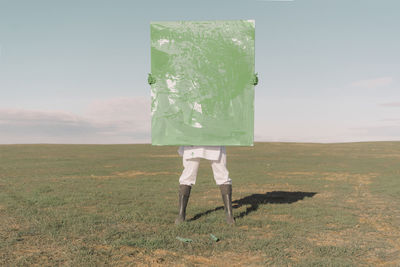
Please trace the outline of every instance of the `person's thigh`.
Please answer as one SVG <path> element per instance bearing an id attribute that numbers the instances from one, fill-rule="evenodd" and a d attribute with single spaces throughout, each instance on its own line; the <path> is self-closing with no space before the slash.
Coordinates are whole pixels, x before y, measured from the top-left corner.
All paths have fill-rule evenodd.
<path id="1" fill-rule="evenodd" d="M 179 179 L 179 183 L 184 185 L 188 185 L 191 186 L 195 184 L 198 170 L 200 162 L 200 158 L 195 158 L 193 159 L 183 159 L 183 163 L 184 169 Z"/>
<path id="2" fill-rule="evenodd" d="M 229 172 L 226 167 L 226 154 L 224 153 L 222 153 L 220 159 L 217 161 L 210 161 L 212 162 L 211 164 L 214 176 L 215 181 L 217 185 L 226 184 L 231 184 L 232 182 L 230 178 L 229 177 Z"/>

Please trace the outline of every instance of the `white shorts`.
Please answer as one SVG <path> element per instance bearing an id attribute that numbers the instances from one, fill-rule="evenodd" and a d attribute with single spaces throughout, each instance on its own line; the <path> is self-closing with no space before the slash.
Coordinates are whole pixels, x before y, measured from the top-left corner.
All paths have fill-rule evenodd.
<path id="1" fill-rule="evenodd" d="M 183 158 L 183 163 L 184 169 L 180 177 L 179 182 L 182 185 L 187 185 L 191 186 L 195 184 L 198 170 L 201 158 L 197 158 L 187 159 Z M 229 177 L 229 173 L 226 167 L 226 153 L 221 153 L 219 160 L 210 160 L 214 176 L 214 179 L 217 185 L 226 184 L 233 184 Z"/>

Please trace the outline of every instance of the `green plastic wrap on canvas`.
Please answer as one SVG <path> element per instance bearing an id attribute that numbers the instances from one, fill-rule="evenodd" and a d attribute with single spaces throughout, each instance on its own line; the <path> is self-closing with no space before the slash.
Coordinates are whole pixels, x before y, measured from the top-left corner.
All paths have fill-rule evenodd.
<path id="1" fill-rule="evenodd" d="M 243 146 L 252 146 L 254 134 L 254 86 L 253 82 L 255 58 L 254 44 L 255 38 L 255 20 L 231 20 L 229 21 L 183 21 L 151 22 L 151 75 L 155 82 L 151 86 L 152 141 L 152 145 L 203 145 L 218 146 L 222 145 Z"/>

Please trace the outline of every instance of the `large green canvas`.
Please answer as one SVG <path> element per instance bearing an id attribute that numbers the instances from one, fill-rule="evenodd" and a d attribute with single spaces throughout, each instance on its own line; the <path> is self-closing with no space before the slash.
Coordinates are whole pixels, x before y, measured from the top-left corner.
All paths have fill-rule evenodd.
<path id="1" fill-rule="evenodd" d="M 151 22 L 151 73 L 156 82 L 151 87 L 152 141 L 152 145 L 203 145 L 218 146 L 222 145 L 243 146 L 252 146 L 254 134 L 254 86 L 252 82 L 254 73 L 255 53 L 254 49 L 255 31 L 255 20 L 231 20 L 229 21 L 183 21 Z"/>

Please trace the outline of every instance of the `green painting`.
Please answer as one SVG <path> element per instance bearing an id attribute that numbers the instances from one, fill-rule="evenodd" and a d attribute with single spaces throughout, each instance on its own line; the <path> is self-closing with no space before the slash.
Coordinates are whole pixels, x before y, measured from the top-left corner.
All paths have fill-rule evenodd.
<path id="1" fill-rule="evenodd" d="M 254 87 L 253 80 L 254 76 L 255 54 L 254 44 L 255 38 L 255 20 L 231 20 L 227 21 L 183 21 L 151 22 L 151 78 L 155 81 L 151 85 L 152 145 L 203 145 L 218 146 L 222 145 L 241 146 L 252 146 L 254 134 Z"/>

